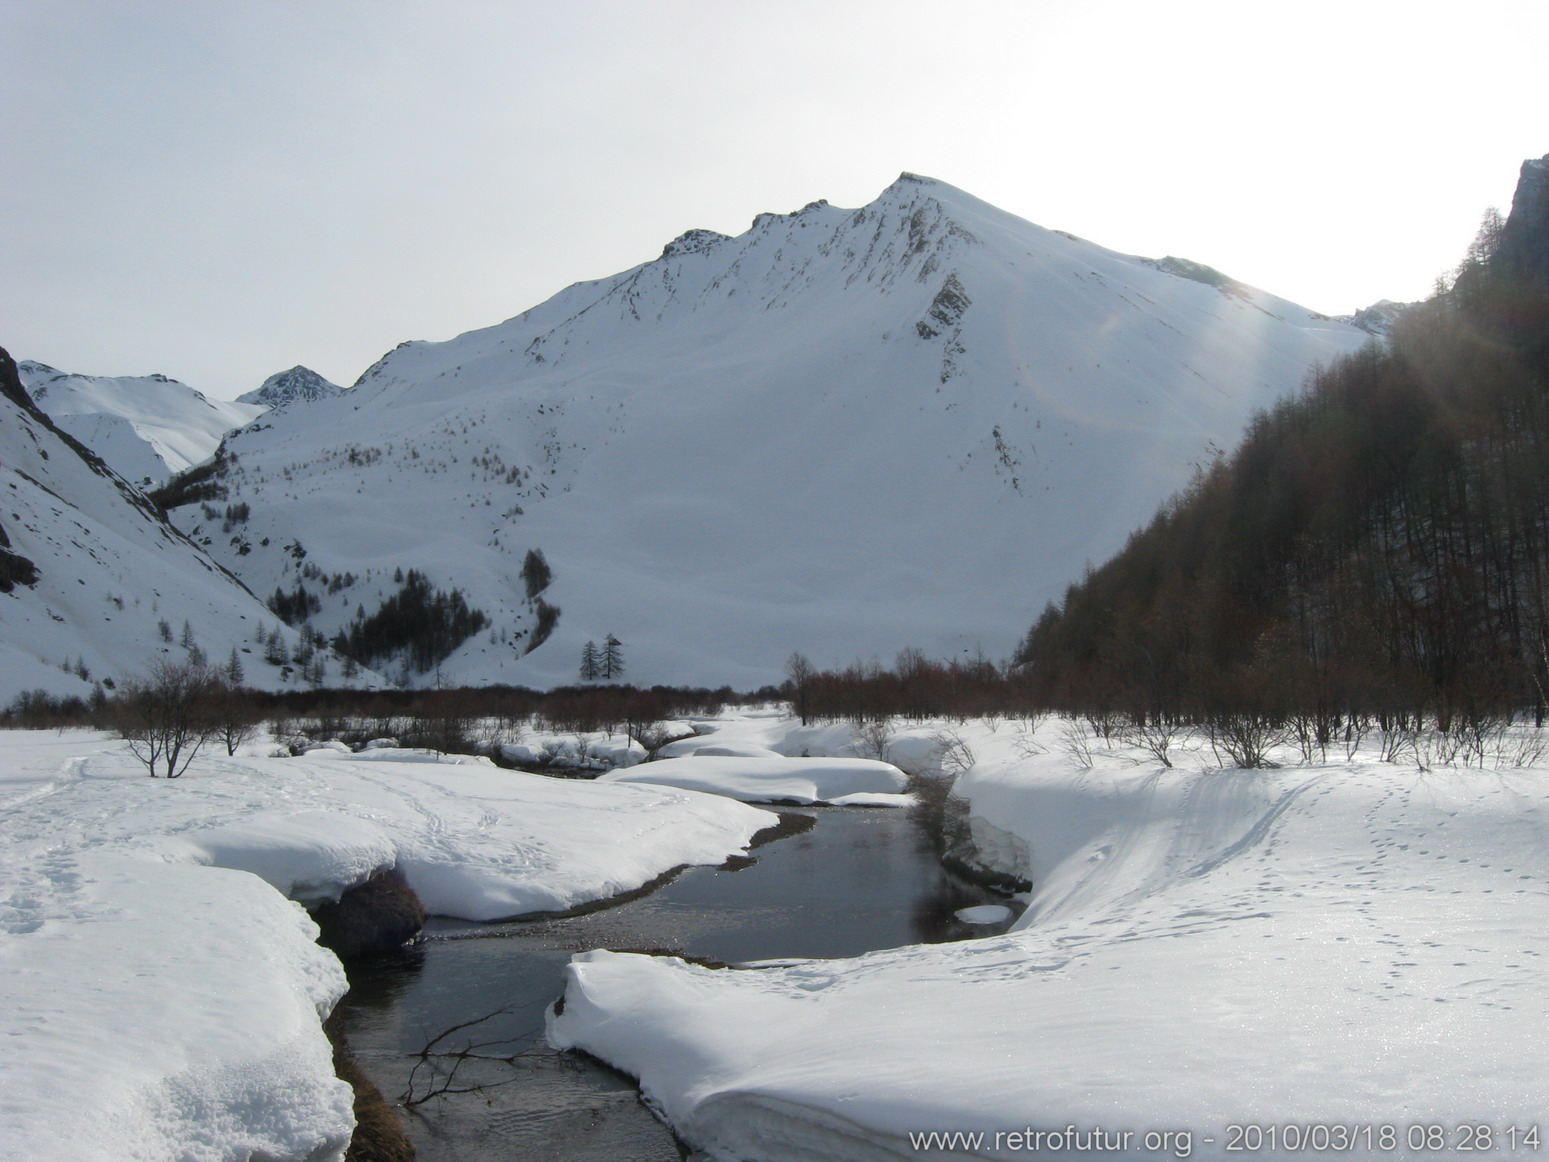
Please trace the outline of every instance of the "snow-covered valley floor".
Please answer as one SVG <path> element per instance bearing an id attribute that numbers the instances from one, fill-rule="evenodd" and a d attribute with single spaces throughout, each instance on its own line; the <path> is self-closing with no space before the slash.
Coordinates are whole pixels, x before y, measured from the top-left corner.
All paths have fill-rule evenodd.
<path id="1" fill-rule="evenodd" d="M 1355 761 L 1247 772 L 1207 766 L 1208 752 L 1178 754 L 1176 770 L 1099 743 L 1083 767 L 1058 721 L 1032 729 L 1005 721 L 953 727 L 975 761 L 958 779 L 959 817 L 987 867 L 1034 883 L 1027 912 L 1005 936 L 743 971 L 711 970 L 670 958 L 596 952 L 578 956 L 550 1040 L 583 1048 L 639 1077 L 649 1101 L 710 1160 L 1090 1157 L 1538 1157 L 1549 1072 L 1549 768 L 1417 768 L 1358 755 Z M 561 907 L 622 892 L 682 863 L 716 863 L 742 848 L 770 816 L 732 798 L 646 784 L 547 780 L 487 766 L 358 757 L 202 757 L 182 780 L 150 780 L 114 739 L 86 733 L 0 733 L 0 1031 L 0 1156 L 23 1160 L 337 1158 L 351 1129 L 348 1088 L 334 1078 L 318 1019 L 344 991 L 343 973 L 294 899 L 321 898 L 395 863 L 434 912 L 480 919 Z M 779 715 L 728 715 L 713 724 L 717 755 L 854 755 L 848 726 L 803 728 Z M 896 728 L 889 757 L 906 769 L 927 765 L 943 740 L 940 724 Z"/>

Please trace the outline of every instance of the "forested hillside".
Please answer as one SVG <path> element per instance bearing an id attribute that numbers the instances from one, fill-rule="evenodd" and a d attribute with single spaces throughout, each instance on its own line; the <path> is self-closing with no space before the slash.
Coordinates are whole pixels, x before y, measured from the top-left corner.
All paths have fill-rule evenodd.
<path id="1" fill-rule="evenodd" d="M 1549 686 L 1549 163 L 1527 161 L 1509 218 L 1490 212 L 1458 271 L 1397 322 L 1389 338 L 1318 372 L 1301 394 L 1256 417 L 1237 451 L 1204 471 L 1115 557 L 1075 586 L 1030 629 L 1017 657 L 1044 697 L 1067 710 L 1122 712 L 1138 720 L 1188 720 L 1225 714 L 1302 719 L 1324 742 L 1354 720 L 1430 719 L 1444 730 L 1530 707 L 1543 720 Z"/>

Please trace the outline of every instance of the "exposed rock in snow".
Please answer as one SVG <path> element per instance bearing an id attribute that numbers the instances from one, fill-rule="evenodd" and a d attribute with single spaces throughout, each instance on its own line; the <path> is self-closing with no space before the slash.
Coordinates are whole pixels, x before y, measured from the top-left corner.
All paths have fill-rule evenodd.
<path id="1" fill-rule="evenodd" d="M 345 390 L 308 368 L 299 365 L 269 377 L 260 387 L 238 397 L 238 403 L 261 406 L 270 409 L 278 408 L 297 402 L 311 402 L 336 396 Z"/>
<path id="2" fill-rule="evenodd" d="M 1383 299 L 1348 316 L 1339 316 L 1340 320 L 1378 337 L 1387 336 L 1396 320 L 1414 304 Z"/>

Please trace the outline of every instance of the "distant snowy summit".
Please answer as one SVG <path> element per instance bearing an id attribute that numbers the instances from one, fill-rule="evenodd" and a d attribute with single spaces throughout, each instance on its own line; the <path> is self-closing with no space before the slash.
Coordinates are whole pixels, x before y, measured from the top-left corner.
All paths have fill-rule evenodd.
<path id="1" fill-rule="evenodd" d="M 312 402 L 340 395 L 345 389 L 329 381 L 307 367 L 299 365 L 269 377 L 259 388 L 238 397 L 238 402 L 268 408 L 278 408 L 296 402 Z"/>
<path id="2" fill-rule="evenodd" d="M 212 455 L 226 433 L 249 422 L 266 409 L 246 403 L 212 400 L 188 385 L 164 375 L 105 377 L 68 373 L 36 361 L 22 361 L 17 364 L 20 379 L 32 400 L 62 429 L 91 449 L 127 480 L 143 488 L 154 487 Z"/>
<path id="3" fill-rule="evenodd" d="M 1344 322 L 1380 338 L 1385 338 L 1398 318 L 1415 304 L 1383 299 L 1348 316 L 1337 316 L 1338 321 Z"/>

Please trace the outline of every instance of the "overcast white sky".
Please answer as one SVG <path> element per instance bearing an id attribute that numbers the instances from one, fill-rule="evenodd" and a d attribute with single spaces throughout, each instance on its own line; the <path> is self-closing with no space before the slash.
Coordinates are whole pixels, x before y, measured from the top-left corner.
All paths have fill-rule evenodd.
<path id="1" fill-rule="evenodd" d="M 299 362 L 344 385 L 402 339 L 440 339 L 517 314 L 574 281 L 609 275 L 646 260 L 691 226 L 740 234 L 758 211 L 789 212 L 818 197 L 848 208 L 872 201 L 903 169 L 938 177 L 1031 221 L 1131 253 L 1187 256 L 1318 310 L 1341 314 L 1381 298 L 1417 299 L 1460 257 L 1487 205 L 1507 209 L 1521 160 L 1549 153 L 1549 5 L 1540 0 L 1333 0 L 1274 5 L 1253 0 L 781 0 L 244 0 L 0 0 L 0 346 L 66 370 L 98 375 L 169 374 L 213 395 L 230 397 Z"/>

